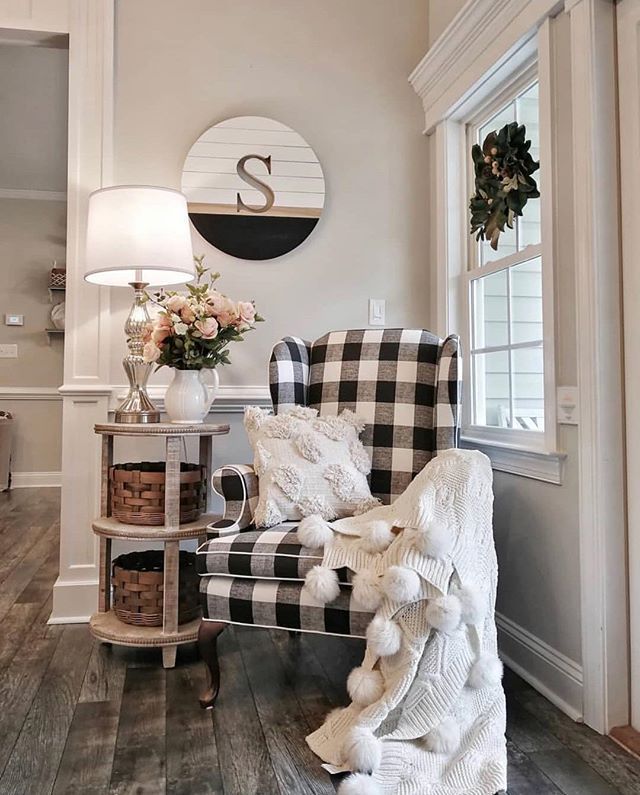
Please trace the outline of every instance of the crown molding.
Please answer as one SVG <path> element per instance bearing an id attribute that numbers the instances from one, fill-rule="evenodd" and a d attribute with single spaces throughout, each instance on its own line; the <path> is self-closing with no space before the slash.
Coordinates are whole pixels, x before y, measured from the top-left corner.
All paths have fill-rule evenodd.
<path id="1" fill-rule="evenodd" d="M 558 0 L 468 0 L 409 76 L 409 82 L 422 100 L 426 117 L 425 132 L 429 133 L 440 120 L 450 117 L 483 83 L 497 84 L 501 78 L 502 67 L 508 60 L 510 71 L 514 66 L 513 58 L 520 54 L 523 59 L 531 57 L 531 47 L 525 46 L 534 39 L 538 28 L 546 18 L 562 10 L 564 4 Z"/>

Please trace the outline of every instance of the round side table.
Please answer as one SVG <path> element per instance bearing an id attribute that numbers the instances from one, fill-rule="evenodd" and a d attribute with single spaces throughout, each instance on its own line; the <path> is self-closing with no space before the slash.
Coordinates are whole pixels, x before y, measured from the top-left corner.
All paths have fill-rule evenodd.
<path id="1" fill-rule="evenodd" d="M 101 499 L 100 516 L 92 524 L 93 531 L 99 538 L 99 597 L 98 612 L 90 618 L 90 630 L 95 637 L 104 642 L 133 647 L 161 647 L 164 668 L 175 667 L 177 645 L 196 641 L 201 618 L 197 618 L 184 624 L 178 625 L 179 549 L 180 540 L 196 538 L 202 541 L 206 538 L 206 526 L 220 517 L 206 512 L 195 521 L 180 525 L 180 452 L 184 437 L 199 437 L 199 463 L 206 467 L 207 479 L 211 469 L 213 437 L 229 434 L 229 426 L 221 424 L 181 425 L 166 423 L 142 424 L 106 423 L 95 425 L 95 433 L 102 435 L 101 481 Z M 164 437 L 166 450 L 165 487 L 165 518 L 163 526 L 144 526 L 123 523 L 111 516 L 109 480 L 109 470 L 113 463 L 114 437 Z M 164 571 L 163 624 L 157 628 L 127 624 L 119 619 L 111 608 L 111 551 L 113 538 L 131 541 L 162 541 L 164 545 Z"/>

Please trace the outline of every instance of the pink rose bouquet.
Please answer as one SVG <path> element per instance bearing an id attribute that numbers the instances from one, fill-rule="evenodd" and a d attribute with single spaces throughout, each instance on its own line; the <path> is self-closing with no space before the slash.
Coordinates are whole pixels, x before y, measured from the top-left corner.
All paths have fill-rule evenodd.
<path id="1" fill-rule="evenodd" d="M 143 355 L 146 362 L 156 362 L 158 367 L 167 366 L 177 369 L 198 370 L 205 368 L 213 368 L 220 364 L 229 364 L 228 346 L 232 342 L 242 341 L 244 333 L 255 328 L 255 323 L 263 321 L 256 311 L 254 301 L 233 301 L 214 288 L 214 282 L 220 277 L 219 273 L 210 274 L 203 264 L 204 256 L 195 257 L 197 278 L 195 285 L 187 285 L 188 295 L 163 291 L 146 297 L 160 308 L 158 314 L 145 330 Z"/>

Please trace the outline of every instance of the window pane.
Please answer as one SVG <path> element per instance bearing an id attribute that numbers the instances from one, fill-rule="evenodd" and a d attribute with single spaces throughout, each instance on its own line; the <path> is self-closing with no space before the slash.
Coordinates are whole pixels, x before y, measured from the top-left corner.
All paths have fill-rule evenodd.
<path id="1" fill-rule="evenodd" d="M 480 242 L 480 261 L 481 265 L 489 263 L 510 255 L 516 253 L 518 249 L 517 244 L 516 226 L 519 219 L 517 219 L 512 229 L 505 225 L 505 231 L 500 234 L 497 250 L 492 249 L 489 241 L 484 240 Z"/>
<path id="2" fill-rule="evenodd" d="M 536 347 L 518 349 L 511 352 L 512 361 L 513 409 L 513 428 L 540 431 L 544 430 L 544 377 L 543 350 L 541 345 Z"/>
<path id="3" fill-rule="evenodd" d="M 510 427 L 510 397 L 509 354 L 508 350 L 483 354 L 474 354 L 472 358 L 473 368 L 473 380 L 475 388 L 474 399 L 474 424 L 485 425 L 501 427 Z"/>
<path id="4" fill-rule="evenodd" d="M 507 276 L 506 270 L 498 272 L 473 281 L 474 348 L 490 347 L 508 344 L 508 335 Z"/>
<path id="5" fill-rule="evenodd" d="M 541 340 L 543 336 L 541 258 L 538 257 L 510 268 L 511 326 L 511 344 Z"/>
<path id="6" fill-rule="evenodd" d="M 511 102 L 503 108 L 486 122 L 483 126 L 479 128 L 478 137 L 478 143 L 482 146 L 485 138 L 490 132 L 498 130 L 506 124 L 513 122 L 516 118 L 516 102 Z"/>

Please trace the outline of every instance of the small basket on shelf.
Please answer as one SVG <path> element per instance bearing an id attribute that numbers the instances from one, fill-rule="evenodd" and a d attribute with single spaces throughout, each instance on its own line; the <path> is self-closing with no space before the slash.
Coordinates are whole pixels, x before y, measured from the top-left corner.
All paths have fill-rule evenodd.
<path id="1" fill-rule="evenodd" d="M 129 524 L 155 526 L 164 524 L 165 512 L 165 462 L 139 462 L 114 465 L 109 469 L 109 484 L 112 516 L 122 522 Z M 197 464 L 181 463 L 180 480 L 180 523 L 196 521 L 204 511 L 206 504 L 206 467 Z"/>
<path id="2" fill-rule="evenodd" d="M 66 268 L 54 267 L 50 270 L 49 281 L 49 289 L 66 289 Z"/>
<path id="3" fill-rule="evenodd" d="M 162 626 L 163 619 L 164 585 L 164 553 L 160 550 L 146 550 L 123 554 L 114 559 L 112 567 L 113 605 L 114 612 L 119 619 L 128 624 L 151 627 Z M 182 624 L 197 618 L 200 613 L 198 579 L 195 568 L 195 553 L 180 550 L 179 572 L 178 623 Z"/>

